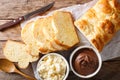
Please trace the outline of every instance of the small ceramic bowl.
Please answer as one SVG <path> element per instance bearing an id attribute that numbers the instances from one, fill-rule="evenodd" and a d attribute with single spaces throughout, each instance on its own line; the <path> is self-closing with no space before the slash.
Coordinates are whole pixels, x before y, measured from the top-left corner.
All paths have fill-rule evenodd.
<path id="1" fill-rule="evenodd" d="M 69 71 L 69 65 L 66 59 L 61 55 L 57 53 L 50 53 L 45 55 L 38 61 L 38 62 L 36 70 L 37 72 L 37 74 L 40 80 L 42 80 L 42 78 L 41 78 L 39 73 L 38 70 L 39 66 L 41 66 L 39 63 L 45 58 L 48 56 L 54 55 L 60 57 L 62 60 L 63 58 L 64 63 L 65 61 L 66 67 L 66 72 L 64 77 L 63 80 L 66 80 L 69 74 L 70 69 Z M 48 67 L 49 67 L 49 66 L 48 65 Z"/>
<path id="2" fill-rule="evenodd" d="M 96 75 L 100 70 L 102 65 L 102 61 L 100 53 L 94 48 L 91 46 L 81 46 L 77 48 L 71 53 L 70 60 L 70 67 L 74 74 L 81 78 L 90 78 Z M 98 68 L 94 71 L 96 72 L 92 72 L 94 73 L 88 75 L 84 75 L 78 74 L 75 70 L 73 66 L 73 62 L 72 64 L 73 60 L 74 55 L 78 52 L 76 51 L 78 51 L 82 49 L 84 49 L 85 48 L 92 49 L 96 54 L 96 55 L 98 59 Z"/>

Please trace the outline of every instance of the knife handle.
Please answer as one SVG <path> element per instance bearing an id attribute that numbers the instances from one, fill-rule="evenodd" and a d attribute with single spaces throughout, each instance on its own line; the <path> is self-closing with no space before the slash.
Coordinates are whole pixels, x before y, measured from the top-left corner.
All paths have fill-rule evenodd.
<path id="1" fill-rule="evenodd" d="M 24 20 L 24 17 L 22 16 L 18 18 L 8 22 L 4 24 L 0 25 L 0 30 L 11 27 L 15 25 L 20 23 L 20 22 Z"/>

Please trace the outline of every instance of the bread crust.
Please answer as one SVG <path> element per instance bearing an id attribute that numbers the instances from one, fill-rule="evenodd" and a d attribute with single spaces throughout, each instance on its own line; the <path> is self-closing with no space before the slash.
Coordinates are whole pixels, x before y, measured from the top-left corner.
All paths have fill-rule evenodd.
<path id="1" fill-rule="evenodd" d="M 75 25 L 91 43 L 99 52 L 101 52 L 103 48 L 112 38 L 118 30 L 120 30 L 120 3 L 118 2 L 116 1 L 118 0 L 100 0 L 91 8 L 80 18 L 74 22 Z"/>

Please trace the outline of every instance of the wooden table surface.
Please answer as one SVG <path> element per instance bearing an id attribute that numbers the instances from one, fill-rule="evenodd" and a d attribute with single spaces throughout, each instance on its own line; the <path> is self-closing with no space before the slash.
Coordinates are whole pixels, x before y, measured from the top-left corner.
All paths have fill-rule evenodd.
<path id="1" fill-rule="evenodd" d="M 0 24 L 2 24 L 6 22 L 14 19 L 27 13 L 35 10 L 53 1 L 54 0 L 0 0 Z M 109 61 L 103 62 L 103 65 L 99 73 L 94 77 L 90 79 L 86 79 L 89 80 L 120 80 L 120 56 L 119 58 L 113 59 Z M 19 25 L 19 24 L 11 28 L 6 29 L 2 31 L 0 31 L 0 58 L 4 58 L 3 54 L 2 49 L 4 46 L 5 42 L 9 39 L 15 40 L 17 41 L 21 41 L 20 32 L 21 34 L 21 29 Z M 59 9 L 60 8 L 69 6 L 77 4 L 82 4 L 91 0 L 55 0 L 55 2 L 56 2 L 54 6 L 51 10 Z M 19 75 L 14 73 L 12 74 L 10 74 L 0 71 L 0 80 L 26 80 L 25 78 Z M 19 69 L 23 72 L 31 76 L 34 76 L 33 71 L 31 65 L 26 69 L 25 70 L 23 69 Z M 81 79 L 76 76 L 71 72 L 70 73 L 67 80 L 83 80 L 85 79 Z"/>

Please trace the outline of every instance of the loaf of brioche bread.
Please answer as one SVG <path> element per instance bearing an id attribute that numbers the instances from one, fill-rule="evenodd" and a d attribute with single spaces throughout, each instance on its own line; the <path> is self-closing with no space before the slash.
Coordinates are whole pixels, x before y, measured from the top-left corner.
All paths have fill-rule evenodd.
<path id="1" fill-rule="evenodd" d="M 29 50 L 24 43 L 14 41 L 10 40 L 9 39 L 6 43 L 6 44 L 3 50 L 4 54 L 5 57 L 9 60 L 13 62 L 18 62 L 18 65 L 19 67 L 24 69 L 28 67 L 29 63 L 29 62 L 33 62 L 38 60 L 40 58 L 38 57 L 31 56 L 29 53 L 31 52 Z"/>
<path id="2" fill-rule="evenodd" d="M 82 17 L 75 21 L 75 24 L 77 27 L 93 45 L 97 50 L 101 52 L 103 48 L 112 38 L 117 31 L 120 30 L 120 2 L 119 4 L 118 0 L 99 0 L 96 4 L 95 6 L 94 6 L 85 13 Z"/>

